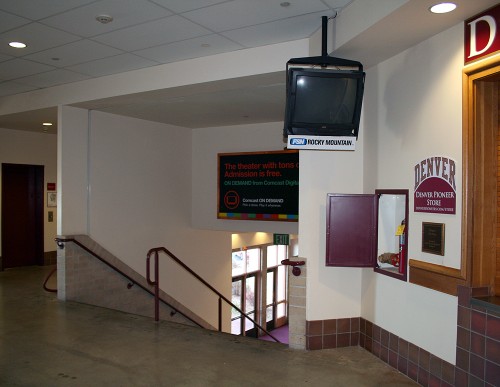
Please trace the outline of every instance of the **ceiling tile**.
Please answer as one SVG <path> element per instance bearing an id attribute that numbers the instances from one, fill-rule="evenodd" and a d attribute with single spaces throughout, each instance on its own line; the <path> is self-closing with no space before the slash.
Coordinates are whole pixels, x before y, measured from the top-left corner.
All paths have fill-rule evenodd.
<path id="1" fill-rule="evenodd" d="M 11 13 L 33 20 L 38 20 L 49 16 L 58 13 L 95 1 L 96 0 L 66 0 L 62 1 L 60 0 L 56 1 L 52 0 L 1 0 L 0 8 Z"/>
<path id="2" fill-rule="evenodd" d="M 220 34 L 223 35 L 236 42 L 246 47 L 257 47 L 266 44 L 273 44 L 286 41 L 296 40 L 311 36 L 315 32 L 321 28 L 322 24 L 321 16 L 329 16 L 329 12 L 321 12 L 310 14 L 258 25 L 229 31 Z"/>
<path id="3" fill-rule="evenodd" d="M 180 13 L 206 7 L 220 3 L 226 2 L 228 0 L 150 0 L 152 1 L 162 6 L 163 6 L 176 13 Z"/>
<path id="4" fill-rule="evenodd" d="M 5 96 L 17 94 L 29 91 L 35 90 L 38 88 L 33 86 L 23 85 L 15 82 L 9 81 L 5 82 L 1 82 L 0 85 L 0 97 Z"/>
<path id="5" fill-rule="evenodd" d="M 0 63 L 0 80 L 11 80 L 34 74 L 52 70 L 54 69 L 54 67 L 18 58 Z"/>
<path id="6" fill-rule="evenodd" d="M 198 36 L 209 34 L 209 31 L 179 16 L 174 15 L 163 19 L 123 29 L 95 37 L 94 40 L 119 48 L 126 51 L 134 51 L 172 42 L 192 38 Z"/>
<path id="7" fill-rule="evenodd" d="M 58 69 L 56 70 L 50 71 L 21 78 L 16 80 L 16 82 L 27 85 L 34 86 L 41 88 L 49 87 L 67 83 L 75 82 L 85 80 L 91 78 L 88 76 L 71 71 L 63 69 Z"/>
<path id="8" fill-rule="evenodd" d="M 58 67 L 66 67 L 110 56 L 121 54 L 123 51 L 89 40 L 82 40 L 53 48 L 29 55 L 24 58 Z"/>
<path id="9" fill-rule="evenodd" d="M 15 58 L 14 57 L 7 55 L 0 54 L 0 62 L 2 62 L 8 60 Z"/>
<path id="10" fill-rule="evenodd" d="M 346 6 L 350 3 L 354 1 L 352 0 L 324 0 L 324 2 L 330 6 L 332 8 L 342 8 Z"/>
<path id="11" fill-rule="evenodd" d="M 244 0 L 234 0 L 209 7 L 189 12 L 184 13 L 183 16 L 214 31 L 218 32 L 255 25 L 296 16 L 302 14 L 330 10 L 321 0 L 297 0 L 293 2 L 287 7 L 280 6 L 281 0 L 256 0 L 252 1 Z"/>
<path id="12" fill-rule="evenodd" d="M 164 45 L 143 50 L 135 51 L 136 54 L 159 62 L 166 63 L 210 55 L 237 50 L 243 48 L 243 47 L 219 35 L 214 34 Z"/>
<path id="13" fill-rule="evenodd" d="M 146 0 L 102 0 L 43 20 L 43 23 L 81 36 L 88 37 L 98 35 L 126 27 L 143 23 L 152 20 L 171 15 L 172 13 L 161 7 Z M 111 22 L 104 24 L 97 21 L 95 17 L 99 15 L 107 15 L 113 18 Z"/>
<path id="14" fill-rule="evenodd" d="M 29 23 L 32 22 L 28 19 L 24 18 L 11 14 L 4 12 L 0 10 L 0 33 L 3 32 L 7 31 L 11 29 L 16 28 Z"/>
<path id="15" fill-rule="evenodd" d="M 159 63 L 128 53 L 105 58 L 98 60 L 69 67 L 68 69 L 92 76 L 97 77 L 111 74 L 124 72 L 157 65 Z"/>
<path id="16" fill-rule="evenodd" d="M 72 42 L 80 39 L 79 37 L 38 23 L 31 23 L 19 28 L 5 32 L 0 35 L 0 53 L 18 57 L 43 50 Z M 21 41 L 27 44 L 27 47 L 23 49 L 15 49 L 8 46 L 10 41 Z"/>

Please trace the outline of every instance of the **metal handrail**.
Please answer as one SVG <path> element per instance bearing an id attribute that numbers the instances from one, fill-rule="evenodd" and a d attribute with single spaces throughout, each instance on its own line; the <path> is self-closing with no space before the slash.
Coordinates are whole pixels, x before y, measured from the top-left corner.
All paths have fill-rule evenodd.
<path id="1" fill-rule="evenodd" d="M 57 267 L 56 267 L 54 268 L 53 268 L 46 278 L 43 284 L 43 289 L 48 292 L 50 292 L 57 293 L 57 289 L 49 288 L 47 285 L 48 282 L 52 275 L 57 272 Z"/>
<path id="2" fill-rule="evenodd" d="M 150 290 L 133 279 L 118 268 L 99 255 L 94 252 L 78 241 L 73 238 L 55 238 L 56 243 L 59 248 L 62 249 L 64 248 L 64 243 L 69 242 L 74 243 L 99 260 L 127 279 L 130 282 L 126 285 L 129 290 L 132 286 L 136 285 L 151 295 L 155 296 L 155 300 L 157 299 L 157 295 Z M 162 302 L 173 310 L 177 313 L 179 313 L 186 318 L 199 327 L 203 327 L 200 323 L 196 321 L 192 318 L 183 313 L 158 295 L 158 301 Z"/>
<path id="3" fill-rule="evenodd" d="M 263 332 L 277 342 L 281 342 L 271 334 L 254 320 L 246 314 L 200 276 L 191 269 L 172 253 L 164 247 L 156 247 L 158 248 L 153 248 L 148 251 L 146 261 L 146 279 L 149 284 L 155 287 L 155 321 L 159 321 L 159 271 L 158 273 L 159 265 L 158 258 L 160 252 L 164 253 L 178 264 L 218 296 L 218 329 L 220 333 L 222 330 L 222 300 L 236 310 L 243 316 L 248 319 Z M 153 254 L 154 260 L 154 281 L 151 280 L 150 265 L 151 267 L 150 259 Z"/>

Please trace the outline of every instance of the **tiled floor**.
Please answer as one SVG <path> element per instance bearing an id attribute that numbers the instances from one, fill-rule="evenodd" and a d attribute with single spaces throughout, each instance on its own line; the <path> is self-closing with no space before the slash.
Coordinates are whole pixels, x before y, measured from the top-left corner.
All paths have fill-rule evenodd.
<path id="1" fill-rule="evenodd" d="M 414 382 L 363 349 L 354 347 L 317 351 L 294 350 L 280 344 L 214 332 L 172 323 L 155 323 L 152 319 L 87 305 L 58 301 L 55 294 L 43 291 L 42 284 L 51 267 L 27 267 L 0 272 L 0 386 L 224 386 L 415 386 Z"/>
<path id="2" fill-rule="evenodd" d="M 284 344 L 288 344 L 288 339 L 289 329 L 288 325 L 285 325 L 281 327 L 276 329 L 275 329 L 270 332 L 273 337 L 279 340 L 280 343 Z M 268 335 L 265 335 L 258 338 L 261 340 L 270 341 L 274 342 L 274 339 L 272 338 Z"/>

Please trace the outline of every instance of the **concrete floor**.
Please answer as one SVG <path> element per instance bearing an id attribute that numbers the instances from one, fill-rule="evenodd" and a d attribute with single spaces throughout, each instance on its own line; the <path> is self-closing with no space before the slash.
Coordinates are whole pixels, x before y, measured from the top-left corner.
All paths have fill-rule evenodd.
<path id="1" fill-rule="evenodd" d="M 171 323 L 155 323 L 153 319 L 81 304 L 58 301 L 55 294 L 44 292 L 42 283 L 52 267 L 26 267 L 0 271 L 0 386 L 237 386 L 416 386 L 414 382 L 361 348 L 355 347 L 318 351 L 290 350 L 286 345 L 214 332 Z"/>

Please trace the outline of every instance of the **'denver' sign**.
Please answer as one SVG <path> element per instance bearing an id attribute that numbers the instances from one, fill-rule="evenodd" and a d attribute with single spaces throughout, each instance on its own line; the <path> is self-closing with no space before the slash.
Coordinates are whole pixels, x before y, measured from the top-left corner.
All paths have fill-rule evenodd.
<path id="1" fill-rule="evenodd" d="M 464 57 L 465 64 L 485 57 L 500 51 L 500 33 L 499 29 L 500 25 L 500 4 L 483 12 L 469 19 L 464 22 Z"/>
<path id="2" fill-rule="evenodd" d="M 415 177 L 414 198 L 414 212 L 421 212 L 447 214 L 456 214 L 456 182 L 455 178 L 456 172 L 456 164 L 454 160 L 450 158 L 439 156 L 433 156 L 425 159 L 415 165 L 414 170 Z"/>
<path id="3" fill-rule="evenodd" d="M 299 151 L 270 151 L 268 152 L 232 153 L 218 154 L 218 219 L 284 221 L 298 221 L 299 163 Z"/>

